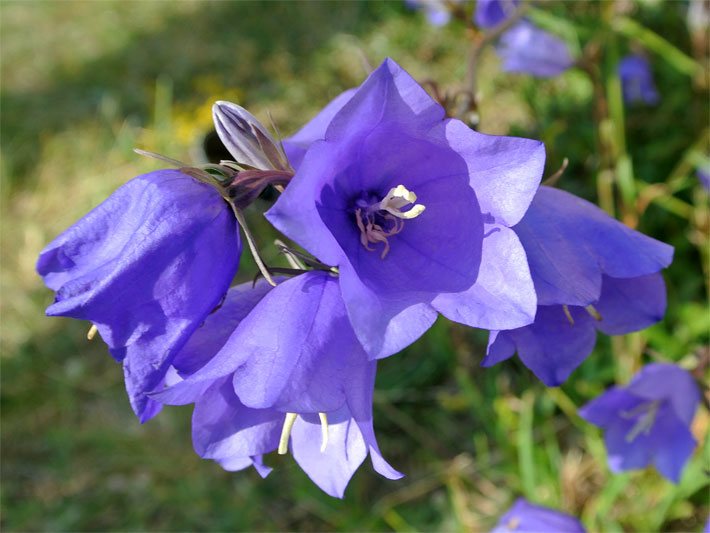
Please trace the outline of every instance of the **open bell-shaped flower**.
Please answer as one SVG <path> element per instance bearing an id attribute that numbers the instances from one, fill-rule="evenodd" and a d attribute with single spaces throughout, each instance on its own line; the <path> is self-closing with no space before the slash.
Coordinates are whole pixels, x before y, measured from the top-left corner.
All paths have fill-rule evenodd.
<path id="1" fill-rule="evenodd" d="M 445 118 L 443 109 L 395 62 L 388 59 L 356 90 L 340 96 L 292 138 L 283 141 L 297 173 L 267 216 L 274 226 L 326 264 L 338 267 L 342 296 L 355 334 L 372 358 L 385 357 L 412 343 L 432 325 L 438 313 L 476 327 L 515 327 L 532 322 L 536 299 L 522 247 L 510 227 L 519 221 L 537 189 L 544 164 L 544 146 L 537 141 L 477 134 L 459 121 Z M 494 261 L 500 255 L 512 259 L 504 265 Z"/>
<path id="2" fill-rule="evenodd" d="M 369 453 L 376 471 L 391 479 L 402 477 L 382 457 L 376 442 L 372 421 L 372 400 L 376 363 L 369 360 L 357 341 L 349 325 L 338 287 L 338 280 L 327 272 L 309 272 L 279 283 L 273 290 L 264 282 L 252 290 L 243 285 L 230 289 L 222 307 L 205 321 L 175 360 L 175 378 L 151 396 L 154 400 L 169 404 L 196 403 L 193 418 L 193 438 L 196 451 L 203 457 L 215 460 L 230 470 L 252 465 L 265 474 L 260 456 L 273 451 L 286 454 L 290 440 L 294 458 L 309 476 L 328 494 L 341 498 L 350 478 Z"/>
<path id="3" fill-rule="evenodd" d="M 548 386 L 558 386 L 590 354 L 596 342 L 596 330 L 611 335 L 625 334 L 645 328 L 662 319 L 666 305 L 665 284 L 659 271 L 671 264 L 673 248 L 623 225 L 592 204 L 569 193 L 548 187 L 541 187 L 522 221 L 514 228 L 526 251 L 539 304 L 534 323 L 525 327 L 491 333 L 487 355 L 483 362 L 483 366 L 490 366 L 513 356 L 516 351 L 523 362 Z"/>

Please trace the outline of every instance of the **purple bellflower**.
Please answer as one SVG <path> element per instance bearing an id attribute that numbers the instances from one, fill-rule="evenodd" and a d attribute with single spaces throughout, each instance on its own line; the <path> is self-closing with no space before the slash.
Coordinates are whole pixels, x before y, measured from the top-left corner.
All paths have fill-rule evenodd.
<path id="1" fill-rule="evenodd" d="M 697 176 L 700 183 L 706 191 L 710 191 L 710 165 L 697 169 Z"/>
<path id="2" fill-rule="evenodd" d="M 511 357 L 516 351 L 524 364 L 548 386 L 559 386 L 591 352 L 596 342 L 596 330 L 611 335 L 625 334 L 648 327 L 664 316 L 666 303 L 665 286 L 660 270 L 668 266 L 672 260 L 673 248 L 628 228 L 592 204 L 567 192 L 543 186 L 539 190 L 523 220 L 514 228 L 526 251 L 539 305 L 534 324 L 512 330 L 491 332 L 488 351 L 482 366 L 491 366 Z"/>
<path id="3" fill-rule="evenodd" d="M 474 21 L 479 28 L 489 29 L 499 25 L 514 13 L 519 3 L 519 0 L 477 0 L 474 16 Z"/>
<path id="4" fill-rule="evenodd" d="M 336 278 L 328 272 L 311 271 L 279 283 L 274 289 L 262 282 L 253 289 L 247 284 L 231 288 L 222 307 L 208 318 L 175 359 L 172 377 L 165 389 L 152 395 L 155 400 L 168 404 L 196 403 L 193 418 L 193 442 L 198 455 L 216 461 L 229 470 L 239 470 L 253 465 L 263 476 L 270 470 L 262 464 L 262 456 L 273 451 L 286 454 L 290 438 L 294 458 L 312 480 L 328 494 L 341 498 L 349 481 L 369 452 L 375 470 L 392 480 L 403 477 L 382 458 L 375 438 L 372 419 L 372 397 L 376 367 L 360 346 L 349 323 Z"/>
<path id="5" fill-rule="evenodd" d="M 454 5 L 462 3 L 464 0 L 405 0 L 405 5 L 412 9 L 422 9 L 428 21 L 431 25 L 439 27 L 448 24 L 451 19 L 451 10 Z"/>
<path id="6" fill-rule="evenodd" d="M 624 102 L 629 103 L 641 102 L 651 105 L 657 104 L 660 98 L 655 85 L 649 61 L 645 57 L 638 55 L 628 55 L 619 62 L 618 71 L 621 83 Z"/>
<path id="7" fill-rule="evenodd" d="M 475 327 L 494 329 L 517 327 L 532 322 L 536 299 L 523 249 L 511 227 L 522 218 L 538 186 L 544 164 L 544 146 L 538 141 L 481 135 L 457 120 L 444 118 L 444 110 L 395 62 L 388 59 L 355 91 L 342 95 L 283 145 L 297 171 L 287 188 L 266 216 L 274 226 L 326 264 L 338 267 L 341 295 L 357 338 L 372 358 L 386 357 L 411 344 L 431 326 L 439 312 L 451 319 Z"/>
<path id="8" fill-rule="evenodd" d="M 558 37 L 538 28 L 527 21 L 521 21 L 503 34 L 496 46 L 497 53 L 502 58 L 504 71 L 524 73 L 539 77 L 553 77 L 560 74 L 572 66 L 574 62 L 568 47 L 564 41 Z"/>
<path id="9" fill-rule="evenodd" d="M 520 497 L 515 503 L 500 519 L 498 523 L 491 533 L 585 533 L 585 529 L 579 520 L 570 515 L 545 507 L 532 504 Z"/>
<path id="10" fill-rule="evenodd" d="M 161 383 L 175 355 L 224 296 L 237 270 L 241 248 L 236 220 L 228 205 L 217 190 L 176 170 L 161 170 L 134 178 L 114 192 L 109 198 L 59 236 L 42 251 L 37 263 L 37 270 L 49 288 L 56 292 L 55 302 L 46 309 L 49 316 L 64 316 L 93 322 L 90 337 L 98 330 L 114 358 L 123 364 L 126 386 L 133 409 L 142 423 L 155 415 L 161 407 L 145 395 Z"/>
<path id="11" fill-rule="evenodd" d="M 691 423 L 700 400 L 700 393 L 691 375 L 673 364 L 658 363 L 648 365 L 638 372 L 626 387 L 613 387 L 581 408 L 579 412 L 580 416 L 589 422 L 604 429 L 609 465 L 613 472 L 642 468 L 652 463 L 663 476 L 675 483 L 679 482 L 683 468 L 695 448 L 696 443 L 690 430 Z"/>

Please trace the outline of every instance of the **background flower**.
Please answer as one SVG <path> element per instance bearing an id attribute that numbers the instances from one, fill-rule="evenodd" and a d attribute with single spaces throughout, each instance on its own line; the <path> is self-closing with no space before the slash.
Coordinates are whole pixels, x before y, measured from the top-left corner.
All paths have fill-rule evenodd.
<path id="1" fill-rule="evenodd" d="M 628 55 L 619 62 L 618 69 L 619 76 L 621 81 L 624 101 L 628 103 L 643 102 L 649 105 L 657 104 L 660 98 L 654 82 L 650 63 L 645 57 L 638 55 Z"/>
<path id="2" fill-rule="evenodd" d="M 698 388 L 693 379 L 688 373 L 675 365 L 657 363 L 648 365 L 638 372 L 627 386 L 612 388 L 580 409 L 581 417 L 605 430 L 605 442 L 608 454 L 609 466 L 613 472 L 642 468 L 652 463 L 662 475 L 675 483 L 679 482 L 684 467 L 697 444 L 689 428 L 700 400 Z"/>

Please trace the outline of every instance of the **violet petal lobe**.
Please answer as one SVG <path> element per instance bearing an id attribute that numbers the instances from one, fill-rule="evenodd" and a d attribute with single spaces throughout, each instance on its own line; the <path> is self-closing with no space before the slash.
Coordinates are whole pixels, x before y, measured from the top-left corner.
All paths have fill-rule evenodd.
<path id="1" fill-rule="evenodd" d="M 496 47 L 498 55 L 503 59 L 503 71 L 524 73 L 540 77 L 552 77 L 560 74 L 572 66 L 574 62 L 566 43 L 558 37 L 538 28 L 526 21 L 521 21 L 504 33 Z"/>
<path id="2" fill-rule="evenodd" d="M 619 335 L 641 330 L 661 320 L 665 314 L 666 304 L 666 291 L 663 276 L 659 273 L 625 279 L 620 279 L 604 276 L 600 298 L 595 307 L 602 319 L 596 323 L 597 329 L 608 335 Z"/>
<path id="3" fill-rule="evenodd" d="M 515 13 L 520 0 L 477 0 L 474 15 L 474 21 L 479 28 L 489 29 L 499 25 Z"/>
<path id="4" fill-rule="evenodd" d="M 522 362 L 547 386 L 560 386 L 569 376 L 586 358 L 593 350 L 596 340 L 596 331 L 593 319 L 580 307 L 569 307 L 574 324 L 570 322 L 564 311 L 562 306 L 539 306 L 534 324 L 513 330 L 498 332 L 493 342 L 489 347 L 489 356 L 482 361 L 483 366 L 491 366 L 509 356 L 511 343 L 515 346 Z"/>
<path id="5" fill-rule="evenodd" d="M 492 215 L 498 223 L 509 227 L 518 223 L 524 215 L 537 191 L 543 174 L 545 161 L 545 148 L 542 142 L 529 139 L 486 135 L 474 131 L 458 120 L 449 120 L 444 123 L 446 141 L 464 160 L 468 169 L 469 182 L 476 194 L 482 213 Z"/>
<path id="6" fill-rule="evenodd" d="M 434 308 L 449 319 L 469 326 L 491 330 L 513 329 L 533 323 L 537 306 L 537 299 L 524 250 L 514 231 L 506 227 L 497 225 L 487 225 L 483 244 L 481 266 L 477 280 L 471 288 L 461 293 L 443 293 L 436 296 L 432 303 Z"/>
<path id="7" fill-rule="evenodd" d="M 321 440 L 321 424 L 317 415 L 308 415 L 300 417 L 296 420 L 291 434 L 294 459 L 309 477 L 325 492 L 333 497 L 342 498 L 349 481 L 367 456 L 368 450 L 357 423 L 352 419 L 346 406 L 342 406 L 338 411 L 328 414 L 328 443 L 322 451 L 318 445 Z"/>
<path id="8" fill-rule="evenodd" d="M 665 363 L 648 364 L 638 372 L 627 386 L 629 392 L 646 399 L 655 400 L 669 400 L 676 414 L 686 425 L 690 425 L 701 399 L 700 392 L 692 376 L 685 370 L 673 364 Z"/>
<path id="9" fill-rule="evenodd" d="M 539 190 L 525 216 L 515 229 L 526 251 L 540 305 L 563 304 L 584 306 L 594 303 L 599 299 L 603 274 L 617 278 L 631 278 L 655 273 L 668 266 L 672 260 L 673 248 L 627 227 L 609 216 L 596 206 L 567 192 L 543 186 Z"/>
<path id="10" fill-rule="evenodd" d="M 626 103 L 643 102 L 649 105 L 657 104 L 660 98 L 654 82 L 650 63 L 645 57 L 631 54 L 625 57 L 619 62 L 618 68 L 618 72 L 622 87 L 623 98 Z"/>
<path id="11" fill-rule="evenodd" d="M 45 248 L 38 260 L 37 269 L 49 287 L 57 291 L 55 302 L 47 310 L 47 315 L 72 317 L 93 322 L 116 359 L 124 361 L 127 388 L 135 413 L 145 422 L 155 411 L 145 394 L 157 386 L 165 374 L 173 357 L 204 319 L 219 303 L 237 270 L 241 245 L 235 220 L 229 208 L 216 191 L 175 170 L 162 170 L 134 178 Z"/>
<path id="12" fill-rule="evenodd" d="M 327 128 L 333 118 L 353 96 L 355 89 L 349 89 L 340 94 L 330 102 L 312 119 L 293 135 L 283 140 L 283 146 L 290 164 L 297 171 L 308 148 L 316 141 L 324 139 Z"/>
<path id="13" fill-rule="evenodd" d="M 412 298 L 390 298 L 382 297 L 364 284 L 352 270 L 350 264 L 344 264 L 341 268 L 340 286 L 350 321 L 360 343 L 372 359 L 383 358 L 398 352 L 413 343 L 431 327 L 437 318 L 437 311 L 427 302 L 418 303 Z"/>
<path id="14" fill-rule="evenodd" d="M 501 518 L 491 533 L 585 533 L 585 529 L 579 520 L 568 514 L 557 511 L 550 508 L 532 504 L 523 498 L 518 498 L 514 504 Z"/>
<path id="15" fill-rule="evenodd" d="M 312 271 L 283 282 L 269 292 L 242 323 L 230 341 L 244 354 L 243 363 L 234 374 L 234 388 L 241 401 L 246 405 L 255 408 L 273 407 L 283 411 L 303 413 L 337 410 L 345 401 L 344 385 L 351 365 L 364 364 L 368 359 L 359 344 L 349 323 L 336 278 L 325 272 Z"/>
<path id="16" fill-rule="evenodd" d="M 243 356 L 233 342 L 224 349 L 242 321 L 272 288 L 265 280 L 260 280 L 255 285 L 251 282 L 240 284 L 229 289 L 221 306 L 206 319 L 176 356 L 173 361 L 173 367 L 180 377 L 172 382 L 150 394 L 151 398 L 161 403 L 172 405 L 183 405 L 195 402 L 211 384 L 214 380 L 233 373 L 243 362 Z M 284 279 L 276 277 L 276 281 L 280 283 Z"/>
<path id="17" fill-rule="evenodd" d="M 271 409 L 254 409 L 244 406 L 235 395 L 230 378 L 217 379 L 213 384 L 195 403 L 192 421 L 193 443 L 197 454 L 206 459 L 222 459 L 232 457 L 247 457 L 271 452 L 277 448 L 283 422 L 284 414 Z"/>

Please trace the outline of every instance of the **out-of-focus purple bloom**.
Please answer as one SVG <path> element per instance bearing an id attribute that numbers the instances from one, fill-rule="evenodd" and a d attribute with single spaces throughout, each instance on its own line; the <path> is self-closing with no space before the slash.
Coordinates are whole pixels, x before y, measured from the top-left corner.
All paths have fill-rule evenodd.
<path id="1" fill-rule="evenodd" d="M 146 394 L 159 385 L 176 354 L 209 313 L 219 304 L 237 270 L 241 247 L 236 220 L 229 207 L 216 190 L 176 170 L 161 170 L 137 177 L 118 189 L 105 201 L 58 237 L 41 252 L 36 268 L 49 288 L 56 291 L 55 301 L 47 310 L 47 315 L 69 317 L 91 321 L 109 347 L 114 358 L 123 363 L 126 385 L 132 407 L 142 422 L 157 414 L 159 405 L 149 400 Z"/>
<path id="2" fill-rule="evenodd" d="M 641 102 L 651 105 L 658 103 L 660 98 L 654 83 L 650 63 L 645 57 L 638 55 L 628 55 L 619 62 L 618 71 L 622 87 L 624 101 L 628 103 Z"/>
<path id="3" fill-rule="evenodd" d="M 706 167 L 697 169 L 697 175 L 699 180 L 701 184 L 705 189 L 706 191 L 710 191 L 710 168 Z"/>
<path id="4" fill-rule="evenodd" d="M 663 318 L 666 304 L 665 287 L 660 271 L 671 263 L 673 251 L 671 247 L 626 227 L 589 202 L 558 189 L 541 187 L 525 216 L 515 230 L 526 251 L 539 303 L 535 322 L 528 326 L 507 331 L 492 332 L 489 342 L 489 351 L 482 365 L 490 366 L 511 357 L 516 351 L 525 365 L 548 386 L 558 386 L 590 354 L 595 344 L 597 330 L 610 335 L 624 334 L 647 327 Z"/>
<path id="5" fill-rule="evenodd" d="M 693 417 L 700 400 L 700 393 L 691 375 L 683 369 L 671 364 L 649 364 L 636 374 L 626 387 L 615 386 L 580 409 L 579 415 L 589 422 L 604 429 L 604 435 L 610 469 L 615 472 L 642 468 L 652 463 L 663 476 L 675 483 L 679 482 L 683 468 L 695 448 L 696 443 L 690 430 Z"/>
<path id="6" fill-rule="evenodd" d="M 223 306 L 206 320 L 175 360 L 175 377 L 164 391 L 152 394 L 155 400 L 169 404 L 196 403 L 193 418 L 193 441 L 198 455 L 216 461 L 230 471 L 254 465 L 264 476 L 268 471 L 261 461 L 262 456 L 288 444 L 289 434 L 294 458 L 314 482 L 330 495 L 341 498 L 352 475 L 369 453 L 375 470 L 392 480 L 401 477 L 382 457 L 376 442 L 372 421 L 372 396 L 376 367 L 359 345 L 349 324 L 336 278 L 325 272 L 309 272 L 280 283 L 273 290 L 264 282 L 252 290 L 245 285 L 230 289 Z"/>
<path id="7" fill-rule="evenodd" d="M 500 24 L 514 13 L 519 3 L 519 0 L 477 0 L 474 16 L 474 21 L 478 27 L 486 29 L 494 27 Z"/>
<path id="8" fill-rule="evenodd" d="M 570 515 L 545 507 L 532 504 L 523 498 L 518 498 L 515 503 L 500 519 L 498 523 L 491 533 L 585 533 L 585 529 L 579 520 Z"/>
<path id="9" fill-rule="evenodd" d="M 451 18 L 451 12 L 452 6 L 462 3 L 464 0 L 405 0 L 405 4 L 412 9 L 419 9 L 423 10 L 427 19 L 431 25 L 440 27 L 448 24 Z"/>
<path id="10" fill-rule="evenodd" d="M 572 66 L 574 62 L 567 45 L 563 40 L 547 32 L 536 27 L 528 21 L 521 21 L 503 34 L 496 46 L 497 53 L 503 61 L 503 70 L 509 72 L 516 72 L 529 74 L 540 77 L 553 77 L 560 74 Z"/>
<path id="11" fill-rule="evenodd" d="M 443 109 L 396 63 L 388 59 L 356 91 L 340 97 L 301 132 L 284 143 L 289 156 L 295 154 L 297 174 L 266 216 L 276 227 L 323 262 L 338 267 L 343 300 L 357 337 L 372 357 L 385 357 L 410 344 L 429 328 L 439 312 L 452 319 L 476 327 L 515 327 L 531 322 L 536 300 L 522 246 L 510 227 L 520 220 L 537 188 L 544 163 L 544 145 L 532 140 L 489 136 L 476 133 L 457 120 L 445 120 Z M 498 258 L 509 257 L 504 265 Z"/>

